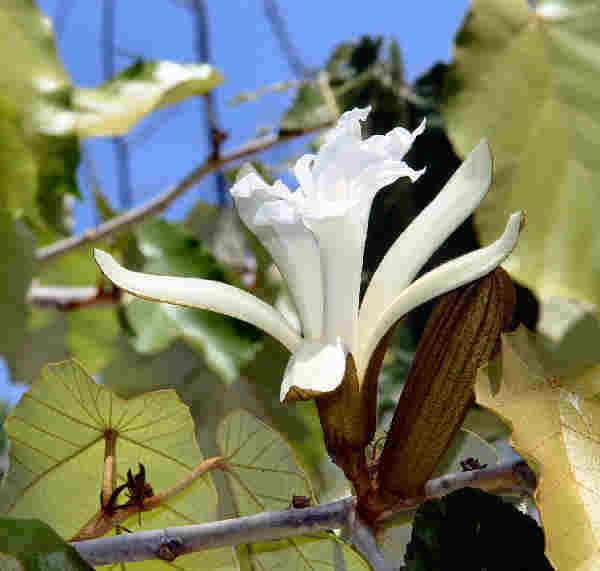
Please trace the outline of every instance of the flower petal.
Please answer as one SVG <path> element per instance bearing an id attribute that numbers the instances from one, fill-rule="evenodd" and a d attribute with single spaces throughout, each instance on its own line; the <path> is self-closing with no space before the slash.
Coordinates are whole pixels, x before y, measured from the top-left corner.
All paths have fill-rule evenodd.
<path id="1" fill-rule="evenodd" d="M 270 254 L 286 281 L 301 319 L 304 337 L 317 338 L 321 337 L 323 302 L 320 263 L 320 257 L 317 244 L 312 234 L 304 225 L 299 215 L 297 201 L 293 194 L 281 183 L 269 186 L 254 172 L 250 172 L 232 187 L 231 193 L 241 218 L 248 228 L 253 232 Z"/>
<path id="2" fill-rule="evenodd" d="M 366 232 L 366 222 L 363 223 L 359 205 L 343 216 L 309 219 L 305 217 L 305 221 L 316 237 L 321 255 L 321 272 L 323 280 L 323 328 L 322 337 L 327 343 L 332 343 L 339 338 L 343 339 L 347 351 L 354 353 L 356 347 L 359 298 L 363 256 Z"/>
<path id="3" fill-rule="evenodd" d="M 293 353 L 301 338 L 293 330 L 283 317 L 272 307 L 249 293 L 227 284 L 204 279 L 154 275 L 130 271 L 119 265 L 112 256 L 102 250 L 94 249 L 94 257 L 104 275 L 121 289 L 141 298 L 177 305 L 205 309 L 233 317 L 255 325 L 278 340 Z"/>
<path id="4" fill-rule="evenodd" d="M 422 276 L 401 292 L 380 315 L 379 319 L 370 330 L 361 333 L 357 365 L 359 375 L 361 379 L 366 369 L 371 355 L 381 339 L 395 322 L 415 307 L 451 290 L 483 276 L 491 271 L 504 261 L 515 247 L 521 227 L 521 213 L 511 214 L 503 235 L 489 246 L 471 252 L 438 267 Z"/>
<path id="5" fill-rule="evenodd" d="M 492 164 L 490 151 L 486 141 L 482 140 L 470 154 L 433 201 L 420 213 L 396 240 L 382 260 L 373 276 L 362 301 L 359 316 L 359 330 L 364 336 L 376 326 L 382 315 L 401 291 L 408 286 L 423 265 L 447 238 L 474 210 L 488 191 L 491 181 Z"/>
<path id="6" fill-rule="evenodd" d="M 326 344 L 310 341 L 302 342 L 297 348 L 290 359 L 284 373 L 280 395 L 281 402 L 288 400 L 306 400 L 334 390 L 340 385 L 344 376 L 346 364 L 346 354 L 340 340 L 333 344 Z"/>

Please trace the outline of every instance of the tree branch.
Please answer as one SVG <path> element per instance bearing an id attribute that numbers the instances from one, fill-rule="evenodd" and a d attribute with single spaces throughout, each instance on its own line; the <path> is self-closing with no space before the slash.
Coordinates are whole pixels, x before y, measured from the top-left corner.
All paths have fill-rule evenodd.
<path id="1" fill-rule="evenodd" d="M 120 290 L 113 286 L 105 288 L 92 286 L 84 287 L 50 286 L 32 286 L 29 291 L 26 299 L 28 303 L 36 307 L 43 308 L 51 308 L 63 311 L 69 311 L 94 305 L 109 304 L 116 303 L 120 298 Z"/>
<path id="2" fill-rule="evenodd" d="M 139 561 L 160 558 L 159 554 L 168 551 L 171 560 L 180 555 L 213 548 L 317 533 L 326 530 L 343 527 L 347 521 L 349 512 L 354 509 L 354 498 L 350 497 L 324 505 L 302 509 L 291 509 L 278 512 L 265 512 L 255 515 L 209 523 L 169 528 L 161 530 L 143 531 L 104 538 L 72 543 L 81 556 L 92 565 L 102 565 L 116 562 Z"/>
<path id="3" fill-rule="evenodd" d="M 256 515 L 202 524 L 139 532 L 72 543 L 81 556 L 92 565 L 98 565 L 161 558 L 171 561 L 180 555 L 202 550 L 311 534 L 331 529 L 343 528 L 345 532 L 346 540 L 354 545 L 377 571 L 388 571 L 393 568 L 384 559 L 369 529 L 356 516 L 356 498 L 350 496 L 339 500 L 318 506 L 301 509 L 291 509 L 278 512 L 265 512 Z M 437 497 L 467 486 L 475 487 L 486 490 L 499 489 L 532 493 L 537 479 L 523 460 L 501 463 L 495 467 L 447 475 L 430 481 L 425 485 L 426 496 L 401 502 L 386 514 L 412 509 L 430 497 Z"/>
<path id="4" fill-rule="evenodd" d="M 37 249 L 36 257 L 39 262 L 47 262 L 83 246 L 88 245 L 108 236 L 125 230 L 149 216 L 159 214 L 167 208 L 174 200 L 208 174 L 216 170 L 223 165 L 267 149 L 288 140 L 332 126 L 333 121 L 327 121 L 318 126 L 281 135 L 270 135 L 253 140 L 229 153 L 223 154 L 217 159 L 210 157 L 187 175 L 178 183 L 147 202 L 120 215 L 92 229 L 87 230 L 80 234 L 67 238 Z"/>

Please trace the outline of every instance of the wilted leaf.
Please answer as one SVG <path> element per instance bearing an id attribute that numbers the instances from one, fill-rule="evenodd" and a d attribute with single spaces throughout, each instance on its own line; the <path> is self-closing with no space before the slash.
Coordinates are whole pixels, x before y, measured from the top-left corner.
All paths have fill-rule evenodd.
<path id="1" fill-rule="evenodd" d="M 126 307 L 128 320 L 136 333 L 134 344 L 138 351 L 150 353 L 165 349 L 171 342 L 180 337 L 201 352 L 208 365 L 230 383 L 239 376 L 239 369 L 252 358 L 259 347 L 260 334 L 256 328 L 225 316 L 197 309 L 178 307 L 134 298 Z M 185 276 L 225 281 L 225 272 L 215 258 L 193 237 L 176 225 L 162 220 L 154 220 L 146 223 L 137 230 L 138 244 L 147 261 L 144 270 L 150 273 Z"/>
<path id="2" fill-rule="evenodd" d="M 447 97 L 444 113 L 449 134 L 460 155 L 466 155 L 482 137 L 488 137 L 494 156 L 494 187 L 476 214 L 476 225 L 484 242 L 489 243 L 502 231 L 508 213 L 518 210 L 527 211 L 528 224 L 506 266 L 513 276 L 535 290 L 542 297 L 558 295 L 600 303 L 600 275 L 596 215 L 600 208 L 600 198 L 597 191 L 600 181 L 596 144 L 600 133 L 599 81 L 600 75 L 600 5 L 584 0 L 565 0 L 529 2 L 525 0 L 474 0 L 471 10 L 457 36 L 455 61 L 447 80 Z"/>
<path id="3" fill-rule="evenodd" d="M 597 369 L 590 369 L 584 377 L 553 376 L 552 362 L 546 360 L 538 339 L 522 327 L 516 333 L 503 336 L 500 386 L 490 384 L 489 375 L 481 370 L 476 387 L 477 401 L 497 412 L 513 426 L 511 444 L 541 475 L 536 498 L 547 540 L 547 555 L 557 568 L 577 571 L 597 568 L 600 563 L 600 517 L 598 497 L 600 490 L 599 448 L 600 432 L 600 402 L 592 396 L 598 391 Z"/>
<path id="4" fill-rule="evenodd" d="M 293 495 L 304 496 L 314 503 L 315 498 L 310 483 L 296 461 L 290 447 L 278 433 L 245 411 L 237 410 L 228 414 L 219 426 L 217 438 L 223 456 L 227 456 L 227 476 L 233 496 L 238 515 L 249 515 L 266 510 L 280 510 L 290 507 Z M 368 569 L 362 558 L 332 535 L 319 534 L 311 537 L 300 537 L 248 545 L 248 556 L 253 565 L 265 569 L 332 569 L 348 571 Z"/>
<path id="5" fill-rule="evenodd" d="M 51 135 L 104 136 L 110 135 L 115 136 L 124 134 L 142 117 L 160 107 L 175 103 L 190 96 L 205 93 L 220 83 L 222 78 L 219 72 L 207 64 L 183 64 L 171 61 L 143 61 L 139 60 L 102 85 L 96 88 L 77 88 L 73 90 L 68 101 L 62 104 L 48 102 L 40 108 L 37 116 L 41 131 Z"/>
<path id="6" fill-rule="evenodd" d="M 100 509 L 99 498 L 105 459 L 105 446 L 112 433 L 115 437 L 116 484 L 123 483 L 128 468 L 137 473 L 140 461 L 145 467 L 147 479 L 157 494 L 184 480 L 202 460 L 194 435 L 193 423 L 188 409 L 172 391 L 157 391 L 126 401 L 116 396 L 108 389 L 95 383 L 79 365 L 72 361 L 46 367 L 37 381 L 33 383 L 10 413 L 5 422 L 5 429 L 11 442 L 9 471 L 0 490 L 0 504 L 8 515 L 19 517 L 38 517 L 49 523 L 64 539 L 74 536 Z M 164 527 L 211 520 L 215 514 L 216 494 L 210 478 L 205 475 L 155 509 L 143 514 L 143 526 L 147 528 Z M 137 517 L 124 525 L 137 526 Z"/>
<path id="7" fill-rule="evenodd" d="M 0 518 L 0 568 L 6 571 L 90 571 L 94 569 L 80 557 L 76 550 L 62 539 L 47 524 L 35 519 L 22 519 Z"/>

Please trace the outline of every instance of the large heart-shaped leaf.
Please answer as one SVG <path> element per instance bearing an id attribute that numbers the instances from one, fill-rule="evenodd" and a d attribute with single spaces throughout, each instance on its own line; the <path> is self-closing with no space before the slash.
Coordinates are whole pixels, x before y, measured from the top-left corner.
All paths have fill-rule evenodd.
<path id="1" fill-rule="evenodd" d="M 124 483 L 127 470 L 137 472 L 140 462 L 145 467 L 146 477 L 156 494 L 185 480 L 203 460 L 195 440 L 193 422 L 188 409 L 171 390 L 153 392 L 127 401 L 115 396 L 110 390 L 98 384 L 74 361 L 46 366 L 37 382 L 33 383 L 10 413 L 5 422 L 5 429 L 11 442 L 10 467 L 0 492 L 0 504 L 6 513 L 18 517 L 38 517 L 48 523 L 65 539 L 74 536 L 100 512 L 99 498 L 106 461 L 112 445 L 115 464 L 114 476 L 117 484 Z M 215 514 L 216 494 L 209 476 L 204 475 L 151 511 L 143 514 L 143 527 L 164 527 L 212 520 Z"/>
<path id="2" fill-rule="evenodd" d="M 278 433 L 245 411 L 237 410 L 227 415 L 220 424 L 217 436 L 222 455 L 227 457 L 226 473 L 238 515 L 249 515 L 266 510 L 281 510 L 290 506 L 293 496 L 303 496 L 310 502 L 314 501 L 312 488 L 302 469 L 298 466 L 290 447 Z M 237 550 L 240 557 L 260 569 L 283 569 L 287 570 L 332 569 L 339 571 L 365 570 L 370 568 L 358 554 L 341 542 L 333 534 L 320 534 L 310 537 L 297 537 L 248 545 L 246 550 Z"/>
<path id="3" fill-rule="evenodd" d="M 528 224 L 506 266 L 513 276 L 534 289 L 543 297 L 559 295 L 600 303 L 600 263 L 596 214 L 600 208 L 600 168 L 597 159 L 597 144 L 600 134 L 600 5 L 586 0 L 540 0 L 534 3 L 523 0 L 474 0 L 461 31 L 457 34 L 455 60 L 447 79 L 447 97 L 444 114 L 449 134 L 459 153 L 465 156 L 482 137 L 488 137 L 494 156 L 494 185 L 476 215 L 476 225 L 484 242 L 490 242 L 501 233 L 507 214 L 519 210 L 526 210 Z"/>

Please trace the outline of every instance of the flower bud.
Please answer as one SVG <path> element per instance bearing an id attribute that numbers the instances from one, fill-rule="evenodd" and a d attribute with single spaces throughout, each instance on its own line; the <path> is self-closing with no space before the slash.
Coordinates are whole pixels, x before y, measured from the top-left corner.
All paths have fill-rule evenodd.
<path id="1" fill-rule="evenodd" d="M 473 388 L 477 370 L 499 350 L 500 335 L 510 324 L 516 301 L 514 287 L 508 274 L 498 266 L 494 271 L 471 283 L 456 289 L 441 297 L 428 322 L 418 345 L 409 374 L 398 404 L 378 466 L 378 497 L 383 504 L 391 505 L 403 498 L 413 498 L 422 495 L 424 486 L 452 441 L 473 401 Z"/>

